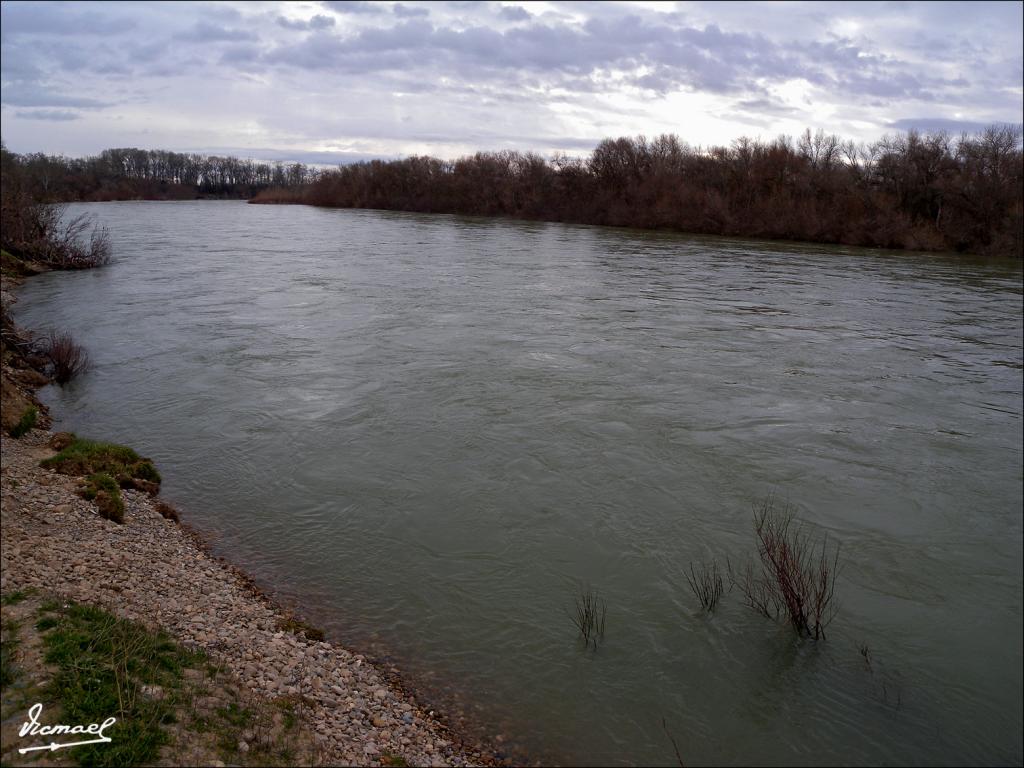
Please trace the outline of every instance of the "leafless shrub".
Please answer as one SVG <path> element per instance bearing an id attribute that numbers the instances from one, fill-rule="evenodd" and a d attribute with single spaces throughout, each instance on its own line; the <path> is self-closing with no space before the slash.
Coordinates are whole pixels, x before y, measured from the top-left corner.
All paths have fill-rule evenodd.
<path id="1" fill-rule="evenodd" d="M 690 563 L 690 571 L 687 576 L 687 580 L 692 590 L 699 600 L 704 610 L 712 613 L 723 592 L 723 580 L 717 562 L 713 560 L 710 567 L 702 561 L 699 572 L 695 570 L 693 563 Z"/>
<path id="2" fill-rule="evenodd" d="M 46 261 L 52 266 L 64 269 L 83 269 L 101 266 L 109 262 L 111 248 L 108 230 L 95 224 L 93 218 L 85 213 L 73 218 L 61 227 L 53 227 L 54 235 L 49 242 L 50 252 Z"/>
<path id="3" fill-rule="evenodd" d="M 599 640 L 603 639 L 605 626 L 606 610 L 606 604 L 596 591 L 588 588 L 579 592 L 575 597 L 574 604 L 574 610 L 570 615 L 570 619 L 577 628 L 588 646 L 592 644 L 596 650 Z"/>
<path id="4" fill-rule="evenodd" d="M 65 384 L 88 368 L 90 363 L 87 352 L 80 346 L 75 343 L 69 333 L 57 333 L 52 330 L 49 337 L 45 344 L 45 353 L 51 363 L 54 380 L 60 384 Z"/>
<path id="5" fill-rule="evenodd" d="M 1 218 L 3 226 L 2 244 L 13 253 L 55 269 L 82 269 L 100 266 L 109 262 L 111 250 L 108 230 L 95 224 L 94 218 L 86 213 L 67 219 L 65 206 L 45 203 L 33 199 L 22 192 L 10 192 L 5 190 Z"/>
<path id="6" fill-rule="evenodd" d="M 835 583 L 838 567 L 838 545 L 831 549 L 826 535 L 822 538 L 820 548 L 813 536 L 798 523 L 794 524 L 794 509 L 788 505 L 781 511 L 776 511 L 774 496 L 769 496 L 755 512 L 754 523 L 759 545 L 760 570 L 749 563 L 737 579 L 730 566 L 730 575 L 745 597 L 747 604 L 767 616 L 777 616 L 784 613 L 798 634 L 816 639 L 825 638 L 825 629 L 834 616 L 836 606 L 834 601 Z"/>
<path id="7" fill-rule="evenodd" d="M 749 561 L 744 565 L 742 570 L 738 572 L 733 569 L 731 561 L 727 561 L 728 573 L 732 585 L 738 587 L 744 598 L 744 602 L 751 608 L 769 618 L 778 618 L 778 606 L 775 600 L 774 592 L 769 582 L 765 580 Z"/>

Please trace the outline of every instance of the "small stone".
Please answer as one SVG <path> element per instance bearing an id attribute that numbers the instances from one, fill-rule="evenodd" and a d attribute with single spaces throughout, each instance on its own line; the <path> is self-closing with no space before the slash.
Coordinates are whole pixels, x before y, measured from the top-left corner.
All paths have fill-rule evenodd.
<path id="1" fill-rule="evenodd" d="M 372 741 L 366 743 L 363 747 L 363 752 L 368 755 L 374 755 L 379 754 L 379 749 L 377 745 Z"/>
<path id="2" fill-rule="evenodd" d="M 244 754 L 248 752 L 250 748 L 248 743 L 244 740 L 238 742 L 238 751 Z"/>
<path id="3" fill-rule="evenodd" d="M 380 701 L 384 700 L 387 696 L 387 690 L 383 688 L 379 688 L 374 691 L 373 695 L 376 700 Z"/>

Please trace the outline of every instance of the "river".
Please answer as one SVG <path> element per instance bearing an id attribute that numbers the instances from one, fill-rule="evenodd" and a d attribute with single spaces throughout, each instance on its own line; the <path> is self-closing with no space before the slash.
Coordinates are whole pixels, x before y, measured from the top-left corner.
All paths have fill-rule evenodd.
<path id="1" fill-rule="evenodd" d="M 92 357 L 92 370 L 66 387 L 43 391 L 62 429 L 131 445 L 156 461 L 165 478 L 163 494 L 225 554 L 340 640 L 394 663 L 433 702 L 517 755 L 570 764 L 676 764 L 673 738 L 686 764 L 1022 763 L 1022 270 L 1019 262 L 663 234 L 547 223 L 206 201 L 72 205 L 69 213 L 91 213 L 110 230 L 115 260 L 106 269 L 32 277 L 21 291 L 15 319 L 32 329 L 70 329 Z M 743 563 L 757 555 L 751 509 L 771 494 L 793 506 L 809 532 L 839 545 L 838 611 L 824 641 L 808 641 L 747 607 L 736 588 L 706 615 L 685 581 L 690 562 Z M 568 617 L 577 590 L 595 588 L 607 605 L 606 635 L 597 650 L 583 648 Z"/>

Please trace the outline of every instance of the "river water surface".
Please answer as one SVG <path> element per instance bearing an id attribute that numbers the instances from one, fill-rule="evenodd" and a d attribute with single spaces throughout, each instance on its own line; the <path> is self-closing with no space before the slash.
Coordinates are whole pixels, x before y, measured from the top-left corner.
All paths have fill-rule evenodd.
<path id="1" fill-rule="evenodd" d="M 573 764 L 675 764 L 672 735 L 686 764 L 1022 763 L 1022 271 L 1019 263 L 995 264 L 964 258 L 680 236 L 556 224 L 221 202 L 76 204 L 110 229 L 115 259 L 107 269 L 33 277 L 22 290 L 16 319 L 33 329 L 70 329 L 88 350 L 94 368 L 71 386 L 44 392 L 63 429 L 130 444 L 156 460 L 165 478 L 163 495 L 181 506 L 186 520 L 218 536 L 216 546 L 341 640 L 390 658 L 433 700 L 519 755 Z M 744 562 L 756 554 L 751 508 L 772 492 L 840 548 L 839 610 L 824 642 L 797 641 L 791 630 L 748 609 L 734 589 L 712 616 L 703 615 L 684 577 L 690 561 Z M 607 603 L 607 635 L 597 651 L 583 649 L 566 614 L 578 587 L 594 586 Z"/>

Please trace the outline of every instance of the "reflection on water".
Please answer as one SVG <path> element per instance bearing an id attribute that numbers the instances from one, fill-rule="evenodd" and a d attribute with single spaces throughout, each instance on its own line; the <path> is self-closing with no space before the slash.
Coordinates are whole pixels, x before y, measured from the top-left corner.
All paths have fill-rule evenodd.
<path id="1" fill-rule="evenodd" d="M 65 428 L 132 444 L 158 461 L 170 496 L 200 528 L 218 532 L 220 549 L 300 604 L 335 637 L 386 654 L 439 697 L 516 749 L 570 763 L 675 764 L 663 717 L 687 763 L 1020 763 L 1022 759 L 1022 299 L 1020 266 L 941 257 L 440 216 L 199 202 L 82 205 L 111 229 L 117 261 L 106 270 L 36 277 L 25 286 L 18 319 L 33 328 L 73 328 L 95 364 L 85 379 L 48 396 Z M 692 559 L 742 560 L 754 552 L 750 506 L 774 490 L 842 546 L 841 607 L 826 643 L 801 643 L 727 594 L 714 616 L 702 616 L 683 574 Z M 578 583 L 595 585 L 608 602 L 607 637 L 597 653 L 583 651 L 564 612 Z"/>

